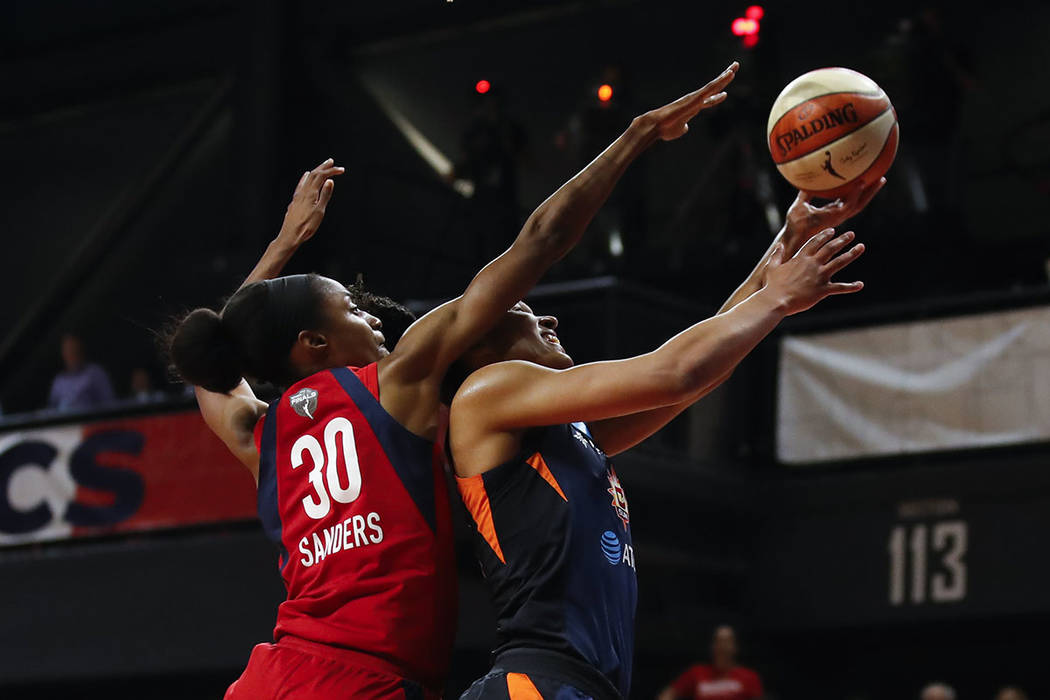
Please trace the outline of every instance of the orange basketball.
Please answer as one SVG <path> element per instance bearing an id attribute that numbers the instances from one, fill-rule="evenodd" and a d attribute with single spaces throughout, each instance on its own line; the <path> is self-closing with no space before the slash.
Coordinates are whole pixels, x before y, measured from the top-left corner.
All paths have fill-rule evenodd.
<path id="1" fill-rule="evenodd" d="M 785 87 L 773 104 L 767 126 L 768 147 L 779 171 L 791 184 L 816 196 L 830 199 L 844 196 L 855 188 L 878 180 L 889 168 L 895 158 L 899 137 L 899 129 L 895 111 L 886 93 L 867 76 L 845 68 L 835 67 L 811 71 L 795 79 Z"/>

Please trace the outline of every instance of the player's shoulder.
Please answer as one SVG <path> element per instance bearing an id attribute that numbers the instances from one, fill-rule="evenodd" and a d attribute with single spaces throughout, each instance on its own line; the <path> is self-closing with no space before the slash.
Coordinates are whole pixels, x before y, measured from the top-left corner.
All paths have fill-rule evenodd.
<path id="1" fill-rule="evenodd" d="M 456 322 L 459 317 L 462 297 L 457 297 L 438 306 L 417 319 L 404 331 L 391 354 L 382 360 L 387 367 L 386 372 L 399 376 L 403 375 L 404 381 L 416 381 L 429 374 L 436 358 L 435 354 L 447 340 L 449 330 Z"/>
<path id="2" fill-rule="evenodd" d="M 349 405 L 359 405 L 378 393 L 375 364 L 362 367 L 339 367 L 326 369 L 306 377 L 287 388 L 275 401 L 270 410 L 276 410 L 281 419 L 278 423 L 278 431 L 297 431 L 303 429 L 302 421 L 313 422 L 320 420 L 325 416 L 344 413 Z"/>
<path id="3" fill-rule="evenodd" d="M 507 360 L 487 365 L 471 373 L 461 385 L 456 394 L 456 400 L 461 402 L 481 398 L 488 398 L 494 393 L 499 393 L 515 387 L 535 376 L 554 371 L 534 363 L 522 360 Z"/>

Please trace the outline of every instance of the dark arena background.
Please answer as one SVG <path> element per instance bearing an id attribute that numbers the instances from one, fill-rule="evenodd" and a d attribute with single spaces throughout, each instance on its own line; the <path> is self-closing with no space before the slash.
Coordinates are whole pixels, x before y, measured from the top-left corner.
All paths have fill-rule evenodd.
<path id="1" fill-rule="evenodd" d="M 873 2 L 767 3 L 752 40 L 731 30 L 748 3 L 653 0 L 443 0 L 75 2 L 7 0 L 0 7 L 3 299 L 0 324 L 0 698 L 219 698 L 244 667 L 253 644 L 268 640 L 283 591 L 273 549 L 258 526 L 252 480 L 204 426 L 187 389 L 169 377 L 155 338 L 174 315 L 232 293 L 276 232 L 302 171 L 331 156 L 344 166 L 322 227 L 288 268 L 353 281 L 421 310 L 459 293 L 482 264 L 510 244 L 528 213 L 642 113 L 702 85 L 734 59 L 742 64 L 725 104 L 696 118 L 684 139 L 655 146 L 633 166 L 576 251 L 556 266 L 528 301 L 559 318 L 559 334 L 577 362 L 643 353 L 718 309 L 769 244 L 796 193 L 774 168 L 765 143 L 766 117 L 781 87 L 808 69 L 845 65 L 874 78 L 892 99 L 901 127 L 900 149 L 883 191 L 850 225 L 869 249 L 848 275 L 867 287 L 783 322 L 721 387 L 653 438 L 615 459 L 634 524 L 639 593 L 633 698 L 654 698 L 689 664 L 708 659 L 712 631 L 725 623 L 737 629 L 741 664 L 759 672 L 769 699 L 916 699 L 928 682 L 946 682 L 964 699 L 993 699 L 1005 685 L 1050 698 L 1046 659 L 1050 604 L 1050 155 L 1050 6 L 1042 2 Z M 487 671 L 494 619 L 465 532 L 459 539 L 460 623 L 448 698 Z M 89 410 L 49 410 L 49 391 L 73 337 L 111 380 L 114 397 Z"/>

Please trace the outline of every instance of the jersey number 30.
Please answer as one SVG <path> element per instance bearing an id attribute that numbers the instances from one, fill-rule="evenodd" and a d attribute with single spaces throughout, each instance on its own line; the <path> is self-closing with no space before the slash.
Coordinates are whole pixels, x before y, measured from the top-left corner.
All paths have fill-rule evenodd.
<path id="1" fill-rule="evenodd" d="M 304 455 L 309 454 L 314 465 L 308 477 L 316 495 L 303 497 L 302 501 L 306 514 L 313 519 L 321 519 L 330 513 L 332 500 L 342 504 L 352 503 L 360 495 L 362 480 L 353 427 L 350 421 L 343 417 L 336 417 L 328 422 L 324 430 L 324 448 L 313 435 L 302 435 L 293 445 L 291 452 L 291 465 L 294 470 L 304 464 Z M 342 483 L 338 468 L 341 460 L 345 468 L 345 488 Z"/>

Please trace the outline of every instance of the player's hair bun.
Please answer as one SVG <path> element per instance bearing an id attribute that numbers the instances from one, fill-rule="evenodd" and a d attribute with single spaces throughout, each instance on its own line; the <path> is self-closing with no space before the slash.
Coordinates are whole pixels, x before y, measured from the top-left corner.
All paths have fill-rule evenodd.
<path id="1" fill-rule="evenodd" d="M 172 361 L 177 372 L 184 381 L 213 392 L 227 393 L 238 385 L 243 375 L 236 339 L 226 327 L 221 316 L 210 309 L 198 308 L 186 315 L 179 323 L 171 340 L 170 351 Z"/>

